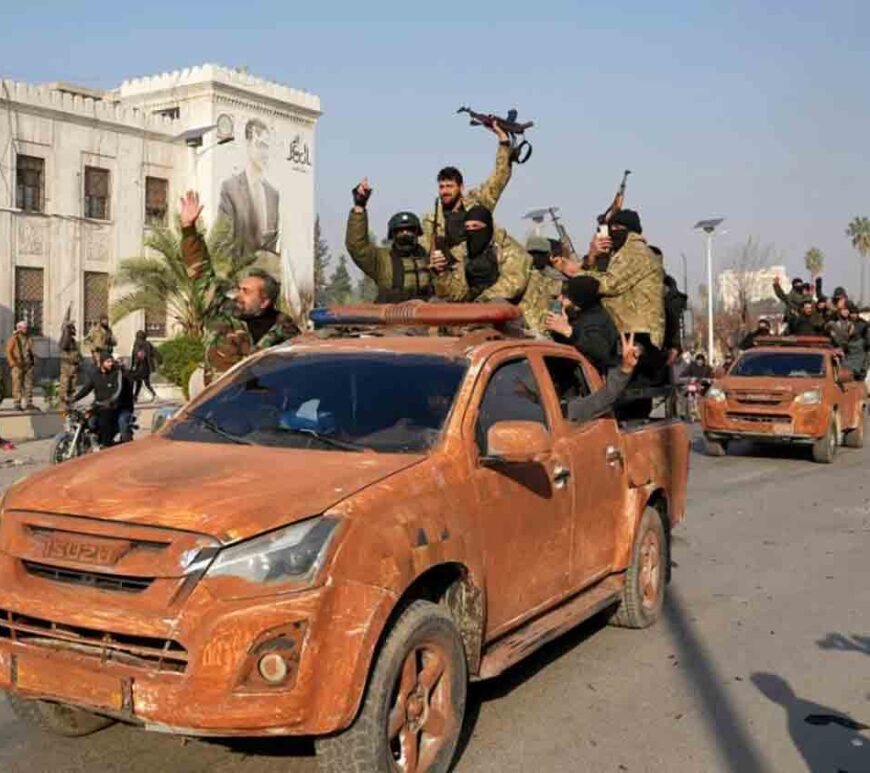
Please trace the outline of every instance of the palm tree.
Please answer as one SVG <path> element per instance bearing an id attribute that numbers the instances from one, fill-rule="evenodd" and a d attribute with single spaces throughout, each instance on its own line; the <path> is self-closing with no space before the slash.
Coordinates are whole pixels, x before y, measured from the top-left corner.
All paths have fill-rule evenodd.
<path id="1" fill-rule="evenodd" d="M 856 249 L 860 256 L 860 281 L 861 283 L 860 294 L 861 305 L 863 305 L 865 297 L 865 286 L 866 260 L 869 253 L 870 255 L 870 218 L 864 217 L 855 217 L 849 224 L 846 230 L 846 234 L 851 240 L 852 246 Z"/>
<path id="2" fill-rule="evenodd" d="M 224 314 L 227 292 L 234 286 L 242 271 L 253 263 L 255 256 L 237 257 L 232 248 L 229 227 L 221 220 L 209 233 L 206 240 L 215 273 L 207 272 L 197 280 L 189 278 L 181 251 L 180 223 L 176 223 L 176 229 L 156 228 L 144 239 L 144 246 L 157 255 L 132 257 L 121 262 L 112 282 L 130 289 L 115 300 L 111 308 L 111 318 L 114 323 L 134 312 L 145 310 L 160 315 L 168 315 L 186 336 L 202 337 L 208 324 Z"/>
<path id="3" fill-rule="evenodd" d="M 812 277 L 817 277 L 822 273 L 824 266 L 824 256 L 821 250 L 816 247 L 811 247 L 807 252 L 805 256 L 805 265 Z"/>

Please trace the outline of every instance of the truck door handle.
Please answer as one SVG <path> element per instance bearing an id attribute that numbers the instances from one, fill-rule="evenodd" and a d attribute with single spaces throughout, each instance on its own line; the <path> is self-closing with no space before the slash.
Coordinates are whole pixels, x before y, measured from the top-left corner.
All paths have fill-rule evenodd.
<path id="1" fill-rule="evenodd" d="M 609 465 L 614 466 L 622 462 L 623 460 L 623 456 L 620 450 L 616 447 L 611 445 L 605 449 L 605 460 Z"/>
<path id="2" fill-rule="evenodd" d="M 557 488 L 563 487 L 568 479 L 569 479 L 571 474 L 570 469 L 569 469 L 560 465 L 554 468 L 552 476 L 554 483 Z"/>

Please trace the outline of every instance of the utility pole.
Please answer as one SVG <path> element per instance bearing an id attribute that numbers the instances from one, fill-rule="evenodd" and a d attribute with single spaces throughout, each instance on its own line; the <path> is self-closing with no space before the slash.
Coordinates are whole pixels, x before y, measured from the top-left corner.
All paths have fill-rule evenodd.
<path id="1" fill-rule="evenodd" d="M 698 229 L 703 230 L 706 235 L 706 260 L 708 291 L 708 304 L 707 315 L 708 319 L 707 352 L 708 361 L 712 364 L 714 359 L 713 305 L 713 298 L 714 292 L 713 283 L 712 260 L 712 240 L 714 231 L 724 220 L 724 218 L 715 218 L 713 219 L 702 220 L 695 224 L 694 229 Z"/>

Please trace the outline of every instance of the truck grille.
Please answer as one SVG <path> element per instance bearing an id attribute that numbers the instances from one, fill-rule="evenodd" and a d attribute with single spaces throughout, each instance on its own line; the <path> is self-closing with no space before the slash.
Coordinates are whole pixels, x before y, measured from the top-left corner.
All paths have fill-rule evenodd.
<path id="1" fill-rule="evenodd" d="M 761 423 L 790 423 L 792 419 L 787 415 L 777 414 L 755 413 L 727 412 L 727 418 L 735 421 Z"/>
<path id="2" fill-rule="evenodd" d="M 131 635 L 86 628 L 28 616 L 0 609 L 0 639 L 52 649 L 70 651 L 97 658 L 102 662 L 113 662 L 157 672 L 185 673 L 189 658 L 187 651 L 180 643 L 168 639 Z"/>
<path id="3" fill-rule="evenodd" d="M 42 578 L 58 582 L 81 585 L 101 590 L 131 593 L 139 593 L 149 588 L 153 582 L 153 578 L 104 574 L 96 572 L 75 570 L 23 560 L 22 563 L 29 574 Z"/>
<path id="4" fill-rule="evenodd" d="M 757 392 L 736 390 L 727 395 L 738 403 L 748 405 L 773 406 L 779 405 L 791 401 L 792 395 L 787 392 Z"/>

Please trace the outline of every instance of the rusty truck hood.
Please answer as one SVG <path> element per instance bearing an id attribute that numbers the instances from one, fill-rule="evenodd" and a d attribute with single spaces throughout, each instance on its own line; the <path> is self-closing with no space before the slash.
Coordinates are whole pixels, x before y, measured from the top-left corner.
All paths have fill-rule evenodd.
<path id="1" fill-rule="evenodd" d="M 9 491 L 3 508 L 80 516 L 190 531 L 214 536 L 223 542 L 239 540 L 320 513 L 360 490 L 426 458 L 422 455 L 310 450 L 177 441 L 154 437 L 64 463 L 33 475 Z"/>
<path id="2" fill-rule="evenodd" d="M 803 377 L 799 378 L 756 376 L 725 376 L 715 380 L 716 385 L 727 392 L 740 392 L 755 393 L 771 392 L 797 394 L 805 391 L 815 389 L 824 384 L 824 377 Z"/>

